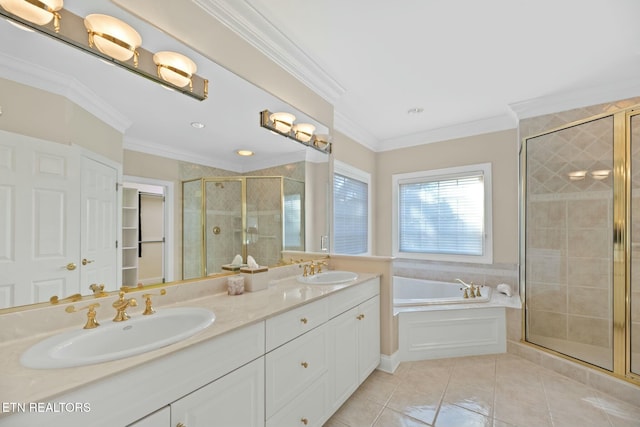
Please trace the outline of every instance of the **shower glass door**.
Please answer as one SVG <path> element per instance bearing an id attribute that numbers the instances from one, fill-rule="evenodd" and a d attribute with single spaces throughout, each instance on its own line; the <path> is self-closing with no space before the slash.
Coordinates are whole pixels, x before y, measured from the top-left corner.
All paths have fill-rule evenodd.
<path id="1" fill-rule="evenodd" d="M 205 179 L 205 207 L 206 211 L 205 220 L 205 258 L 206 274 L 219 273 L 225 264 L 231 264 L 236 255 L 241 255 L 244 261 L 246 257 L 244 252 L 243 237 L 244 226 L 243 221 L 243 180 L 213 180 Z"/>
<path id="2" fill-rule="evenodd" d="M 629 298 L 628 344 L 629 352 L 629 371 L 636 375 L 640 375 L 640 113 L 630 114 L 629 125 L 629 130 L 631 165 L 630 193 L 631 197 L 630 223 L 631 241 L 630 271 Z"/>
<path id="3" fill-rule="evenodd" d="M 607 116 L 526 139 L 525 186 L 524 210 L 526 227 L 525 237 L 526 337 L 528 341 L 608 370 L 613 370 L 613 322 L 614 252 L 613 232 L 614 216 L 614 116 Z"/>

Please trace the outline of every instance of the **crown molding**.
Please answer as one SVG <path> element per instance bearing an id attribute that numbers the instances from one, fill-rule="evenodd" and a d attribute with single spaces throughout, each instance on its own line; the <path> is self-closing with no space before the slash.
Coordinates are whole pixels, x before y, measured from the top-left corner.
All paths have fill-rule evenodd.
<path id="1" fill-rule="evenodd" d="M 396 149 L 438 142 L 477 135 L 517 128 L 517 122 L 511 114 L 507 113 L 502 115 L 489 117 L 476 120 L 433 129 L 418 133 L 395 138 L 387 139 L 380 142 L 379 151 L 388 151 Z"/>
<path id="2" fill-rule="evenodd" d="M 640 76 L 629 79 L 620 81 L 616 81 L 602 85 L 588 87 L 554 94 L 547 96 L 536 98 L 510 104 L 509 107 L 519 120 L 589 106 L 640 96 Z"/>
<path id="3" fill-rule="evenodd" d="M 379 150 L 380 141 L 368 131 L 361 126 L 354 122 L 348 117 L 334 108 L 334 120 L 333 129 L 349 137 L 358 143 L 375 152 Z"/>
<path id="4" fill-rule="evenodd" d="M 305 160 L 307 150 L 299 150 L 293 153 L 262 159 L 259 157 L 238 158 L 239 161 L 219 160 L 214 156 L 210 157 L 200 154 L 195 154 L 191 151 L 178 149 L 159 144 L 149 141 L 136 138 L 124 137 L 123 146 L 125 150 L 135 151 L 157 156 L 220 169 L 240 174 L 273 167 L 280 166 Z"/>
<path id="5" fill-rule="evenodd" d="M 121 133 L 125 132 L 133 123 L 107 102 L 102 100 L 97 94 L 74 78 L 51 70 L 41 66 L 0 52 L 0 77 L 65 97 Z"/>
<path id="6" fill-rule="evenodd" d="M 195 4 L 222 23 L 286 71 L 330 103 L 333 103 L 347 91 L 301 48 L 258 11 L 247 0 L 194 0 Z"/>

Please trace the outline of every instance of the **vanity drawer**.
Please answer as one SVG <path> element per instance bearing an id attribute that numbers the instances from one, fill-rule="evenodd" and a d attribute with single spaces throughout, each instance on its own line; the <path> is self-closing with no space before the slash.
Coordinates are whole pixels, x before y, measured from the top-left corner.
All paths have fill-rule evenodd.
<path id="1" fill-rule="evenodd" d="M 328 304 L 327 297 L 322 299 L 308 304 L 266 320 L 266 352 L 268 352 L 324 323 L 328 320 Z"/>
<path id="2" fill-rule="evenodd" d="M 363 283 L 337 292 L 329 296 L 329 318 L 332 318 L 354 307 L 380 293 L 380 279 L 377 277 Z"/>
<path id="3" fill-rule="evenodd" d="M 327 413 L 328 376 L 325 373 L 322 377 L 315 381 L 312 385 L 291 401 L 280 411 L 266 421 L 266 427 L 298 426 L 303 427 L 321 427 L 330 414 Z"/>
<path id="4" fill-rule="evenodd" d="M 312 384 L 316 380 L 327 372 L 329 343 L 328 327 L 324 325 L 282 346 L 266 355 L 266 414 L 268 418 L 294 399 Z"/>

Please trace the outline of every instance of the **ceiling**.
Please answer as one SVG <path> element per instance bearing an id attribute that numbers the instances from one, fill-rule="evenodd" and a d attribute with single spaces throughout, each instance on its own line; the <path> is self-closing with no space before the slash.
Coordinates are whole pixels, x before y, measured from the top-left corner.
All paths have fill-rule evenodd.
<path id="1" fill-rule="evenodd" d="M 226 19 L 227 24 L 257 46 L 278 45 L 282 65 L 324 95 L 335 107 L 335 128 L 353 135 L 361 142 L 377 150 L 385 150 L 471 134 L 515 127 L 519 117 L 640 95 L 640 3 L 636 0 L 447 0 L 404 0 L 397 2 L 372 0 L 194 0 L 214 12 L 224 9 L 244 19 Z M 418 114 L 408 112 L 414 108 L 424 109 Z"/>
<path id="2" fill-rule="evenodd" d="M 221 21 L 333 105 L 335 129 L 378 151 L 516 127 L 518 118 L 640 95 L 640 3 L 636 0 L 483 0 L 403 0 L 399 2 L 355 0 L 192 0 L 213 18 Z M 78 87 L 86 87 L 113 112 L 113 121 L 124 131 L 126 147 L 213 165 L 232 164 L 234 170 L 251 170 L 260 155 L 246 161 L 232 154 L 239 147 L 284 159 L 294 143 L 257 127 L 258 111 L 290 108 L 283 102 L 248 83 L 105 0 L 65 0 L 65 8 L 81 16 L 101 11 L 124 19 L 141 33 L 145 49 L 154 51 L 172 48 L 189 54 L 199 66 L 198 74 L 211 80 L 210 97 L 202 103 L 162 89 L 126 71 L 115 71 L 91 57 L 36 34 L 24 33 L 0 22 L 0 39 L 16 41 L 0 46 L 0 77 L 23 74 L 21 67 L 34 64 L 55 70 L 67 93 L 77 92 Z M 195 120 L 206 124 L 205 130 L 196 130 L 189 125 Z M 421 113 L 408 113 L 417 108 Z"/>

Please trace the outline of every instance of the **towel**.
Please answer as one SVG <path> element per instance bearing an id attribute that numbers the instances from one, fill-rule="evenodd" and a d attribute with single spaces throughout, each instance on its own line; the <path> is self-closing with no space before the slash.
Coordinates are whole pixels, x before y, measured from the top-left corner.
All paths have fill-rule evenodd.
<path id="1" fill-rule="evenodd" d="M 498 284 L 496 288 L 496 290 L 510 297 L 512 296 L 512 291 L 510 286 L 506 284 Z"/>
<path id="2" fill-rule="evenodd" d="M 231 265 L 241 265 L 243 264 L 243 260 L 241 255 L 237 254 L 239 255 L 236 255 L 231 263 Z"/>
<path id="3" fill-rule="evenodd" d="M 252 256 L 248 256 L 247 261 L 247 266 L 251 269 L 257 269 L 260 267 Z"/>

